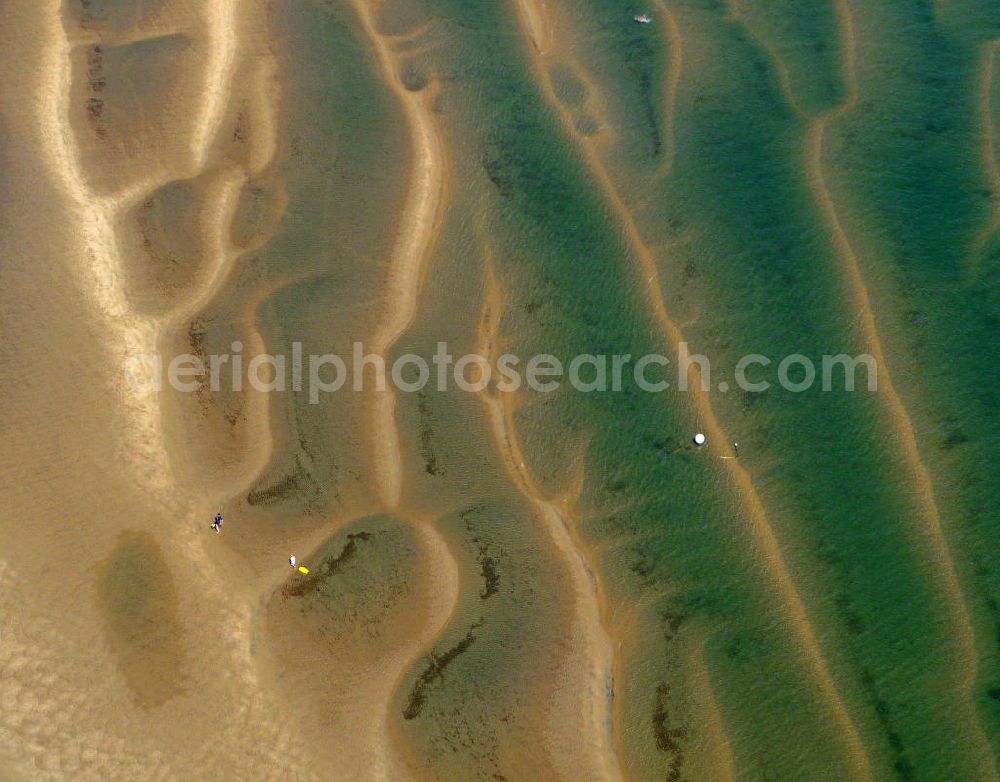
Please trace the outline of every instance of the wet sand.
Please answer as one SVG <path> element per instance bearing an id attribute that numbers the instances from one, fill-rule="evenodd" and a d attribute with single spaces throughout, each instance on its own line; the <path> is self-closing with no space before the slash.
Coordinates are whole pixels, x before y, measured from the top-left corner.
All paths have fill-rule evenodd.
<path id="1" fill-rule="evenodd" d="M 375 28 L 370 11 L 362 2 L 354 4 L 362 25 L 377 54 L 382 75 L 403 107 L 410 132 L 412 168 L 406 205 L 400 223 L 386 287 L 385 317 L 380 324 L 380 329 L 370 340 L 373 353 L 385 359 L 391 347 L 412 321 L 417 308 L 421 277 L 440 220 L 439 216 L 444 205 L 444 165 L 438 133 L 431 118 L 424 94 L 409 92 L 396 76 L 398 67 L 386 43 Z M 394 418 L 395 394 L 389 389 L 377 393 L 373 405 L 373 442 L 376 449 L 374 460 L 380 479 L 380 493 L 387 508 L 398 506 L 401 494 L 402 468 L 398 435 Z"/>
<path id="2" fill-rule="evenodd" d="M 992 508 L 989 430 L 961 419 L 975 401 L 954 380 L 955 401 L 911 386 L 910 346 L 936 338 L 915 304 L 898 330 L 879 219 L 891 225 L 892 206 L 858 207 L 878 189 L 858 185 L 839 136 L 864 110 L 882 118 L 870 82 L 893 70 L 877 59 L 886 2 L 771 14 L 750 0 L 703 7 L 653 0 L 649 26 L 601 3 L 360 0 L 285 5 L 259 0 L 13 1 L 0 8 L 0 73 L 11 88 L 0 99 L 0 329 L 3 502 L 0 506 L 0 778 L 54 780 L 226 779 L 300 780 L 852 778 L 997 778 L 998 692 L 990 631 L 998 615 L 989 540 L 952 499 Z M 444 339 L 495 366 L 506 350 L 677 351 L 690 337 L 726 353 L 756 321 L 770 323 L 772 345 L 847 333 L 878 362 L 878 395 L 816 401 L 715 395 L 691 372 L 689 393 L 657 397 L 506 393 L 491 381 L 475 392 L 340 391 L 312 400 L 299 388 L 276 394 L 202 379 L 192 393 L 127 382 L 126 362 L 138 356 L 287 353 L 293 344 L 349 358 L 353 341 L 384 362 Z M 964 57 L 977 176 L 996 191 L 995 39 L 945 50 Z M 963 237 L 975 274 L 989 273 L 999 213 L 987 197 Z M 857 547 L 901 544 L 881 574 L 837 532 L 826 488 L 858 515 Z M 752 298 L 780 280 L 767 309 L 806 313 L 782 323 Z M 726 146 L 731 111 L 746 112 L 741 144 Z M 784 427 L 824 441 L 791 454 Z M 927 119 L 916 87 L 909 99 L 927 134 L 950 126 Z M 742 218 L 782 207 L 782 228 Z M 917 600 L 910 637 L 894 611 Z M 714 78 L 747 100 L 733 110 Z M 690 444 L 692 425 L 708 436 L 704 449 Z M 781 129 L 758 148 L 757 126 Z M 218 536 L 208 525 L 220 509 L 227 521 Z M 767 179 L 779 159 L 793 173 Z"/>

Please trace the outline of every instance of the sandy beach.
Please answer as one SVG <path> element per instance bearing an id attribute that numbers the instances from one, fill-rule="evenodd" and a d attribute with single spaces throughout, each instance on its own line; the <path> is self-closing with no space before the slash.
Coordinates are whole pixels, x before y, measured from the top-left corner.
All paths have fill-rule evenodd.
<path id="1" fill-rule="evenodd" d="M 631 8 L 583 0 L 336 0 L 285 4 L 261 0 L 12 0 L 1 7 L 0 193 L 0 780 L 652 780 L 999 779 L 1000 549 L 995 537 L 997 422 L 995 348 L 998 212 L 996 10 L 985 0 L 972 0 L 968 25 L 942 3 L 931 12 L 884 0 L 766 7 L 750 0 L 695 4 L 657 0 Z M 878 384 L 828 388 L 827 358 L 864 355 Z M 708 361 L 673 375 L 688 348 Z M 744 386 L 745 357 L 768 388 Z M 540 365 L 554 386 L 525 379 Z"/>

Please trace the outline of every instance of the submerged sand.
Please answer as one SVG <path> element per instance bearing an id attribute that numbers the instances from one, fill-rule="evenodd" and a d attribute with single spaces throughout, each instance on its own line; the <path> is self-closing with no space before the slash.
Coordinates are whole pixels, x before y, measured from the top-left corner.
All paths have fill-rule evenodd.
<path id="1" fill-rule="evenodd" d="M 805 212 L 836 273 L 835 311 L 808 315 L 848 326 L 879 365 L 880 390 L 871 407 L 842 403 L 855 416 L 874 409 L 870 449 L 898 481 L 863 512 L 906 520 L 908 556 L 936 605 L 950 719 L 941 750 L 954 767 L 921 769 L 930 778 L 959 768 L 997 779 L 989 705 L 997 698 L 985 636 L 997 605 L 986 586 L 972 588 L 944 499 L 954 488 L 933 459 L 880 306 L 876 243 L 866 238 L 829 149 L 831 136 L 862 109 L 864 44 L 849 0 L 834 2 L 837 97 L 803 91 L 799 69 L 750 3 L 734 0 L 712 10 L 653 0 L 648 27 L 559 0 L 509 0 L 481 23 L 411 0 L 278 4 L 262 0 L 11 1 L 0 8 L 0 74 L 11 88 L 0 97 L 1 328 L 0 683 L 0 779 L 531 779 L 608 780 L 764 778 L 771 758 L 802 778 L 878 779 L 887 767 L 913 775 L 899 736 L 923 735 L 866 660 L 899 652 L 872 647 L 859 612 L 803 562 L 840 563 L 801 508 L 798 483 L 841 479 L 798 472 L 774 455 L 735 458 L 733 421 L 767 434 L 776 420 L 745 403 L 737 416 L 692 374 L 689 393 L 658 398 L 654 415 L 633 398 L 590 407 L 496 388 L 410 395 L 389 387 L 322 397 L 200 385 L 192 394 L 130 382 L 124 368 L 137 357 L 279 352 L 300 341 L 321 351 L 361 341 L 367 354 L 387 362 L 444 334 L 494 367 L 510 343 L 582 338 L 641 344 L 675 357 L 695 331 L 729 346 L 697 280 L 727 274 L 687 252 L 728 218 L 713 214 L 696 224 L 657 187 L 692 171 L 690 115 L 713 40 L 734 40 L 756 52 L 750 68 L 783 107 Z M 971 91 L 982 180 L 997 190 L 995 39 L 976 46 Z M 987 274 L 1000 213 L 992 202 L 969 242 L 972 269 Z M 598 237 L 609 259 L 600 276 L 584 259 L 561 271 L 579 236 Z M 919 722 L 937 706 L 936 696 L 897 685 Z M 649 481 L 627 471 L 652 449 L 658 456 Z M 701 450 L 675 429 L 691 420 L 708 436 Z M 739 693 L 760 692 L 769 714 L 748 713 Z M 547 133 L 539 154 L 510 140 Z M 716 534 L 733 556 L 699 550 Z M 813 767 L 809 738 L 835 769 Z M 208 528 L 218 510 L 227 517 L 221 535 Z M 618 95 L 615 78 L 643 89 Z M 761 745 L 787 733 L 787 748 Z"/>

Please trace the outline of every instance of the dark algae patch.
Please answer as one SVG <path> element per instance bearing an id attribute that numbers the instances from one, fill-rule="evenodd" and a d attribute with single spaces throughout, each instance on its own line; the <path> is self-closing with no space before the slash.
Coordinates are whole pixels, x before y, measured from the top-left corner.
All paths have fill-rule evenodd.
<path id="1" fill-rule="evenodd" d="M 678 740 L 687 737 L 686 729 L 672 725 L 668 706 L 669 688 L 666 684 L 662 683 L 657 686 L 656 693 L 656 703 L 652 717 L 652 725 L 657 749 L 669 755 L 670 759 L 666 778 L 667 782 L 680 782 L 683 759 L 683 752 Z"/>
<path id="2" fill-rule="evenodd" d="M 862 683 L 871 700 L 877 718 L 884 730 L 892 753 L 893 769 L 898 778 L 907 781 L 916 779 L 915 770 L 910 760 L 906 757 L 904 744 L 899 734 L 893 727 L 890 707 L 887 701 L 879 695 L 874 678 L 868 671 L 862 671 L 861 675 Z"/>
<path id="3" fill-rule="evenodd" d="M 356 533 L 351 533 L 347 536 L 348 540 L 339 554 L 329 556 L 323 559 L 318 567 L 312 569 L 308 575 L 302 578 L 297 578 L 283 587 L 282 594 L 286 597 L 301 597 L 312 593 L 330 578 L 337 574 L 343 566 L 349 562 L 355 555 L 358 549 L 358 543 L 369 541 L 372 537 L 371 533 L 363 531 Z"/>
<path id="4" fill-rule="evenodd" d="M 671 691 L 670 685 L 661 681 L 656 687 L 653 713 L 651 718 L 652 734 L 657 750 L 668 757 L 665 779 L 669 782 L 678 782 L 682 779 L 681 774 L 683 763 L 683 748 L 680 742 L 688 736 L 687 729 L 676 724 L 676 716 L 672 714 L 670 701 Z M 685 614 L 668 610 L 660 612 L 664 638 L 670 648 L 687 618 Z M 673 667 L 672 661 L 664 667 Z"/>
<path id="5" fill-rule="evenodd" d="M 486 546 L 480 546 L 479 550 L 478 559 L 484 584 L 480 597 L 485 600 L 496 594 L 499 588 L 500 575 L 496 565 L 496 560 L 488 554 L 489 548 Z"/>
<path id="6" fill-rule="evenodd" d="M 490 553 L 490 547 L 489 543 L 484 543 L 480 535 L 475 533 L 474 521 L 477 514 L 483 513 L 484 508 L 480 504 L 466 509 L 460 512 L 459 516 L 469 537 L 470 542 L 478 546 L 476 558 L 483 581 L 483 587 L 480 593 L 480 598 L 485 601 L 499 592 L 501 578 L 497 558 Z"/>
<path id="7" fill-rule="evenodd" d="M 412 720 L 419 716 L 426 702 L 429 688 L 437 681 L 443 678 L 445 671 L 458 657 L 469 649 L 477 638 L 473 632 L 483 624 L 482 619 L 472 625 L 464 638 L 444 653 L 439 655 L 432 653 L 428 656 L 428 664 L 415 683 L 411 691 L 407 705 L 403 711 L 404 720 Z"/>
<path id="8" fill-rule="evenodd" d="M 287 471 L 266 485 L 259 485 L 249 490 L 246 497 L 247 504 L 253 507 L 270 506 L 296 499 L 311 508 L 319 498 L 319 488 L 309 465 L 315 465 L 315 460 L 309 452 L 300 436 L 299 446 L 301 450 L 295 454 L 294 463 Z M 332 491 L 336 497 L 336 488 Z"/>
<path id="9" fill-rule="evenodd" d="M 430 475 L 435 476 L 441 474 L 441 470 L 434 452 L 433 445 L 434 432 L 430 422 L 430 413 L 426 391 L 421 391 L 417 394 L 418 408 L 420 419 L 420 452 L 425 464 L 425 471 Z"/>
<path id="10" fill-rule="evenodd" d="M 267 505 L 276 503 L 297 490 L 300 485 L 300 475 L 292 473 L 282 477 L 269 486 L 250 490 L 247 495 L 247 503 L 251 506 Z"/>

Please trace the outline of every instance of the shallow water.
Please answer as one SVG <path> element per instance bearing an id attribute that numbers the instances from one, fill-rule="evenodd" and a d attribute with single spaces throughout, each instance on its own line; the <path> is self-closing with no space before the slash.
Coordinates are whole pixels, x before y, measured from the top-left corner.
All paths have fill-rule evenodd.
<path id="1" fill-rule="evenodd" d="M 163 2 L 12 4 L 0 11 L 2 73 L 19 86 L 2 98 L 0 384 L 5 438 L 0 553 L 0 777 L 42 779 L 272 779 L 995 780 L 1000 737 L 997 382 L 998 157 L 1000 16 L 990 3 L 659 0 L 636 9 L 600 0 L 410 0 L 203 4 Z M 338 354 L 349 363 L 355 341 L 389 361 L 437 349 L 485 356 L 666 355 L 670 388 L 649 394 L 627 377 L 622 391 L 392 390 L 271 392 L 238 389 L 225 371 L 218 390 L 135 392 L 122 369 L 133 352 L 216 354 Z M 775 379 L 783 356 L 875 355 L 878 386 L 787 391 Z M 707 390 L 676 388 L 681 343 L 712 360 Z M 766 392 L 737 389 L 735 366 L 748 353 L 772 359 L 748 374 L 773 383 Z M 207 526 L 218 508 L 227 516 L 222 536 Z M 288 568 L 293 552 L 311 574 Z"/>

